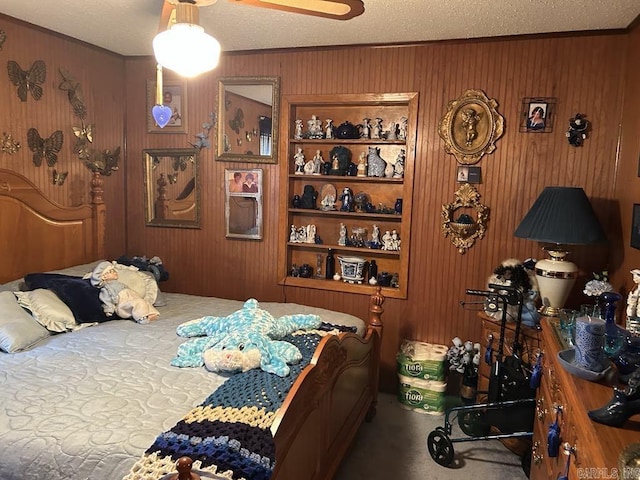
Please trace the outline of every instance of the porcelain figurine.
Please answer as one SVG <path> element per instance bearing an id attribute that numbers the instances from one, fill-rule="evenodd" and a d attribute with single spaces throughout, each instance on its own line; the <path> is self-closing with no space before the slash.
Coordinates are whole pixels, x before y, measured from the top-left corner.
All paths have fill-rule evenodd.
<path id="1" fill-rule="evenodd" d="M 326 123 L 325 128 L 325 138 L 328 139 L 333 139 L 334 137 L 334 129 L 333 120 L 331 119 L 326 119 L 325 122 Z"/>
<path id="2" fill-rule="evenodd" d="M 308 131 L 308 138 L 315 139 L 323 139 L 324 135 L 322 127 L 322 122 L 316 115 L 312 115 L 311 119 L 307 121 Z"/>
<path id="3" fill-rule="evenodd" d="M 367 175 L 367 153 L 365 152 L 361 152 L 359 158 L 357 166 L 357 175 L 355 176 L 362 177 L 366 177 Z"/>
<path id="4" fill-rule="evenodd" d="M 300 119 L 296 119 L 295 122 L 295 128 L 294 139 L 298 140 L 302 140 L 303 138 L 303 121 Z"/>
<path id="5" fill-rule="evenodd" d="M 403 178 L 404 174 L 404 165 L 406 156 L 405 153 L 405 149 L 401 149 L 399 153 L 393 166 L 393 171 L 392 178 Z"/>
<path id="6" fill-rule="evenodd" d="M 405 141 L 406 141 L 407 137 L 408 122 L 408 118 L 403 116 L 400 120 L 398 127 L 398 140 Z"/>
<path id="7" fill-rule="evenodd" d="M 382 125 L 383 119 L 378 117 L 377 117 L 375 121 L 376 122 L 372 128 L 372 131 L 371 138 L 376 139 L 381 139 L 382 137 L 382 132 L 383 128 Z"/>
<path id="8" fill-rule="evenodd" d="M 360 137 L 365 139 L 369 139 L 371 134 L 371 128 L 370 119 L 365 117 L 364 119 L 363 117 L 363 123 L 361 124 L 360 131 Z"/>
<path id="9" fill-rule="evenodd" d="M 294 155 L 295 173 L 297 175 L 303 175 L 304 173 L 305 161 L 305 157 L 302 148 L 298 147 L 297 150 L 296 154 Z"/>
<path id="10" fill-rule="evenodd" d="M 380 147 L 368 147 L 368 153 L 367 162 L 368 166 L 367 175 L 370 177 L 384 177 L 387 164 L 385 160 L 380 156 Z"/>

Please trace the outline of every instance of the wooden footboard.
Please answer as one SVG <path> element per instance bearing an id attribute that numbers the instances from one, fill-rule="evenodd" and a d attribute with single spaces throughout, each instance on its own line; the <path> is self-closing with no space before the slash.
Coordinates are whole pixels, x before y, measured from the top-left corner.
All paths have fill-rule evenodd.
<path id="1" fill-rule="evenodd" d="M 367 330 L 364 337 L 353 334 L 329 335 L 322 339 L 309 365 L 302 371 L 277 414 L 272 427 L 276 445 L 276 463 L 273 480 L 319 480 L 332 478 L 364 419 L 371 420 L 375 414 L 377 398 L 381 336 L 383 328 L 381 318 L 384 299 L 379 288 L 370 301 L 370 316 Z"/>

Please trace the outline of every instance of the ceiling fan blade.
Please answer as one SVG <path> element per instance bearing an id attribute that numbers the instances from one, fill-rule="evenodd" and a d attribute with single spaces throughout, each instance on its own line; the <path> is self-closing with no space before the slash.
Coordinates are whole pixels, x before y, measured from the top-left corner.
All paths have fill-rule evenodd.
<path id="1" fill-rule="evenodd" d="M 159 33 L 168 29 L 170 24 L 172 21 L 172 16 L 175 17 L 175 1 L 168 0 L 164 0 L 160 16 L 160 20 L 158 29 L 158 33 Z"/>
<path id="2" fill-rule="evenodd" d="M 347 20 L 362 14 L 364 11 L 364 4 L 362 0 L 227 0 L 233 3 L 239 3 L 253 6 L 309 15 L 341 20 Z"/>

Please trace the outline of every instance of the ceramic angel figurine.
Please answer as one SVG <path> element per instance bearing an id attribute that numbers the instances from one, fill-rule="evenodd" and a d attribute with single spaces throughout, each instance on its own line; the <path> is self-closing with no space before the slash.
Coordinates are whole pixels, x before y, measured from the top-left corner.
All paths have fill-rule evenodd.
<path id="1" fill-rule="evenodd" d="M 112 262 L 105 261 L 99 263 L 94 269 L 91 275 L 91 284 L 100 289 L 99 298 L 103 305 L 103 310 L 108 317 L 115 314 L 122 319 L 132 318 L 139 323 L 148 323 L 158 319 L 159 313 L 157 309 L 149 302 L 133 290 L 119 280 L 118 274 Z"/>

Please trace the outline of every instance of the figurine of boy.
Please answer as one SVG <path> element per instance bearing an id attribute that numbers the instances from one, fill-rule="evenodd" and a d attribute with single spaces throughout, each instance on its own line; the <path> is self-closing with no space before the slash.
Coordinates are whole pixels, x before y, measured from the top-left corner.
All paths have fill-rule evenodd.
<path id="1" fill-rule="evenodd" d="M 297 150 L 296 154 L 294 156 L 295 170 L 295 174 L 300 175 L 304 174 L 305 161 L 305 157 L 303 151 L 301 147 L 298 147 Z"/>
<path id="2" fill-rule="evenodd" d="M 91 275 L 91 281 L 92 285 L 100 289 L 99 298 L 103 305 L 103 310 L 108 317 L 114 314 L 123 319 L 132 318 L 138 323 L 147 323 L 157 320 L 159 316 L 158 310 L 149 302 L 132 289 L 119 280 L 118 273 L 112 262 L 104 261 L 98 264 L 94 269 Z"/>

